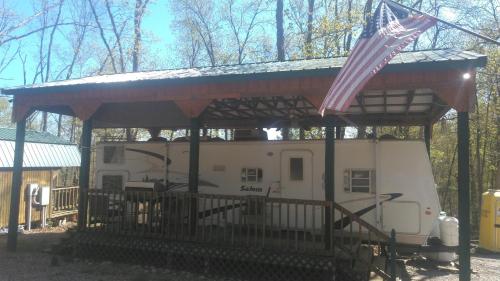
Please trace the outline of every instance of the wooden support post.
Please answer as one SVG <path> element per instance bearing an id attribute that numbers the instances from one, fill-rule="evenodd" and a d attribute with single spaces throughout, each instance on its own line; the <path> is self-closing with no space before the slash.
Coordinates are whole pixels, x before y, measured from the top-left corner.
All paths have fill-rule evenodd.
<path id="1" fill-rule="evenodd" d="M 190 133 L 191 131 L 190 144 L 190 150 L 189 173 L 189 193 L 198 193 L 199 177 L 199 156 L 200 134 L 200 123 L 199 118 L 193 117 L 195 118 L 191 118 L 191 126 Z M 192 197 L 190 204 L 190 222 L 191 235 L 194 236 L 196 235 L 196 229 L 198 218 L 198 204 L 197 197 Z"/>
<path id="2" fill-rule="evenodd" d="M 332 209 L 328 208 L 325 209 L 325 245 L 326 249 L 330 249 L 334 250 L 334 240 L 330 240 L 331 234 L 331 227 L 334 220 L 332 216 L 333 212 L 333 203 L 335 202 L 334 181 L 335 148 L 335 144 L 334 131 L 335 129 L 333 116 L 328 115 L 324 117 L 325 119 L 325 163 L 324 181 L 325 189 L 325 200 L 331 202 L 332 206 Z"/>
<path id="3" fill-rule="evenodd" d="M 429 158 L 430 156 L 431 135 L 432 129 L 432 124 L 429 124 L 424 126 L 424 138 L 427 151 Z"/>
<path id="4" fill-rule="evenodd" d="M 88 119 L 83 122 L 81 141 L 81 163 L 79 177 L 79 194 L 78 217 L 78 226 L 80 230 L 85 230 L 87 223 L 88 196 L 89 184 L 90 168 L 91 154 L 92 127 L 92 120 Z"/>
<path id="5" fill-rule="evenodd" d="M 282 140 L 289 140 L 289 128 L 281 128 Z"/>
<path id="6" fill-rule="evenodd" d="M 459 227 L 459 263 L 460 267 L 459 272 L 459 281 L 469 281 L 471 276 L 470 263 L 470 208 L 469 171 L 469 117 L 468 112 L 459 112 L 458 115 L 457 133 L 458 143 L 458 205 Z"/>
<path id="7" fill-rule="evenodd" d="M 200 124 L 199 119 L 195 117 L 196 118 L 191 118 L 191 125 L 190 130 L 191 134 L 190 141 L 190 150 L 189 173 L 189 192 L 196 193 L 198 192 L 198 186 L 199 180 L 198 176 L 199 172 L 199 154 L 200 132 Z"/>
<path id="8" fill-rule="evenodd" d="M 16 125 L 16 136 L 13 169 L 11 192 L 10 210 L 8 231 L 7 246 L 8 251 L 15 252 L 17 247 L 17 235 L 19 220 L 19 210 L 22 180 L 23 160 L 25 136 L 26 123 L 26 119 L 24 118 L 18 121 Z"/>

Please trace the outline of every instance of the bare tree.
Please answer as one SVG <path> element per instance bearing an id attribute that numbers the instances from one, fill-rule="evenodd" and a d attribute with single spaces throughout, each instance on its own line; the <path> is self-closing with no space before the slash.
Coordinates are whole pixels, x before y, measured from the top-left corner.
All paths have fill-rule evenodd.
<path id="1" fill-rule="evenodd" d="M 209 61 L 210 65 L 215 66 L 218 62 L 218 56 L 217 54 L 221 41 L 216 39 L 220 28 L 221 18 L 216 16 L 216 2 L 212 0 L 201 1 L 195 0 L 178 0 L 170 2 L 176 16 L 175 25 L 182 33 L 187 31 L 196 33 L 202 44 Z"/>
<path id="2" fill-rule="evenodd" d="M 305 46 L 306 58 L 311 59 L 313 56 L 312 37 L 313 33 L 313 28 L 314 8 L 314 0 L 308 0 L 308 8 L 307 27 L 307 31 L 306 35 Z"/>
<path id="3" fill-rule="evenodd" d="M 30 30 L 26 30 L 27 26 L 32 23 L 37 19 L 44 16 L 50 12 L 56 5 L 43 5 L 42 8 L 36 11 L 30 16 L 19 20 L 17 15 L 7 6 L 4 0 L 0 2 L 0 46 L 13 41 L 17 41 L 24 38 L 37 33 L 46 29 L 52 27 L 52 25 L 44 25 L 40 27 Z"/>
<path id="4" fill-rule="evenodd" d="M 95 22 L 98 28 L 100 36 L 102 41 L 105 46 L 108 53 L 108 57 L 109 57 L 111 61 L 111 65 L 113 69 L 114 73 L 118 73 L 115 61 L 113 52 L 111 48 L 107 38 L 106 37 L 104 29 L 100 21 L 99 17 L 97 13 L 96 7 L 93 1 L 94 0 L 88 0 L 93 15 L 95 20 Z"/>
<path id="5" fill-rule="evenodd" d="M 142 19 L 149 1 L 150 0 L 136 0 L 135 4 L 134 17 L 134 44 L 132 52 L 132 71 L 136 72 L 139 70 L 139 66 L 141 50 L 142 39 L 141 28 Z"/>
<path id="6" fill-rule="evenodd" d="M 242 64 L 245 57 L 245 51 L 250 39 L 251 39 L 254 29 L 259 25 L 258 16 L 265 11 L 264 0 L 248 1 L 240 1 L 240 6 L 236 8 L 235 0 L 227 0 L 227 5 L 229 12 L 226 19 L 229 23 L 232 32 L 236 42 L 237 52 L 237 63 Z"/>
<path id="7" fill-rule="evenodd" d="M 113 33 L 116 39 L 116 43 L 119 51 L 120 65 L 121 72 L 125 72 L 126 71 L 125 66 L 125 60 L 122 46 L 121 41 L 121 32 L 118 32 L 118 30 L 115 21 L 114 16 L 109 3 L 109 0 L 104 0 L 105 4 L 107 13 L 112 26 Z"/>
<path id="8" fill-rule="evenodd" d="M 285 40 L 284 38 L 283 15 L 283 0 L 277 0 L 276 11 L 276 39 L 277 55 L 278 61 L 285 61 L 285 48 L 284 44 Z M 289 138 L 289 128 L 281 128 L 281 133 L 283 141 L 284 140 L 288 140 Z"/>
<path id="9" fill-rule="evenodd" d="M 276 37 L 277 55 L 278 61 L 284 61 L 285 59 L 285 45 L 283 21 L 283 0 L 277 0 L 276 11 Z"/>

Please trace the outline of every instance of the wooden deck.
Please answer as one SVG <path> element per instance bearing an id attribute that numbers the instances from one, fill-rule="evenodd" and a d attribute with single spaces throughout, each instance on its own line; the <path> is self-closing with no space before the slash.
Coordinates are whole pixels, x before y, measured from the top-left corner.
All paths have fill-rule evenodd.
<path id="1" fill-rule="evenodd" d="M 178 255 L 177 251 L 184 253 L 199 253 L 194 256 L 218 260 L 221 252 L 232 254 L 223 254 L 225 260 L 247 260 L 259 256 L 258 260 L 267 260 L 267 255 L 276 255 L 276 261 L 298 258 L 291 265 L 304 265 L 299 261 L 319 258 L 336 264 L 345 263 L 344 269 L 364 268 L 365 273 L 372 271 L 385 278 L 389 278 L 386 268 L 372 262 L 378 257 L 382 257 L 390 240 L 387 236 L 340 206 L 327 201 L 286 199 L 262 197 L 234 196 L 177 192 L 119 191 L 90 190 L 88 194 L 89 203 L 87 224 L 80 234 L 79 246 L 86 245 L 83 249 L 93 243 L 94 247 L 103 247 L 103 243 L 111 243 L 110 247 L 128 248 L 128 255 L 134 263 L 133 252 L 155 251 L 156 247 L 175 250 L 165 250 L 166 256 Z M 105 254 L 114 256 L 113 251 L 123 251 L 115 249 Z M 124 242 L 116 244 L 116 239 Z"/>

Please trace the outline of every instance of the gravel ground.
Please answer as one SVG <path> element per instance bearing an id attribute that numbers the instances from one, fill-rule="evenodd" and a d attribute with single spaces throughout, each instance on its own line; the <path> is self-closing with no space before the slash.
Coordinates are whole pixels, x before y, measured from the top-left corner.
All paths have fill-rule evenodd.
<path id="1" fill-rule="evenodd" d="M 401 274 L 403 280 L 419 280 L 450 281 L 459 280 L 458 276 L 459 268 L 453 264 L 441 264 L 421 258 L 414 258 L 405 261 L 406 271 Z M 472 274 L 471 279 L 474 280 L 496 281 L 500 280 L 500 254 L 472 254 L 471 261 Z"/>
<path id="2" fill-rule="evenodd" d="M 48 252 L 52 245 L 58 243 L 65 235 L 66 227 L 57 227 L 44 230 L 35 230 L 29 233 L 19 235 L 18 251 L 14 253 L 5 252 L 6 235 L 0 235 L 0 280 L 31 280 L 48 281 L 69 280 L 78 281 L 82 280 L 123 281 L 155 281 L 159 280 L 172 281 L 211 281 L 228 280 L 223 278 L 217 279 L 197 274 L 187 272 L 106 262 L 94 262 L 82 260 L 67 260 L 63 257 L 55 257 Z M 400 275 L 403 280 L 422 280 L 449 281 L 458 280 L 458 268 L 452 265 L 438 264 L 419 258 L 413 258 L 403 261 L 406 266 Z M 474 254 L 472 260 L 473 280 L 500 280 L 500 255 Z"/>

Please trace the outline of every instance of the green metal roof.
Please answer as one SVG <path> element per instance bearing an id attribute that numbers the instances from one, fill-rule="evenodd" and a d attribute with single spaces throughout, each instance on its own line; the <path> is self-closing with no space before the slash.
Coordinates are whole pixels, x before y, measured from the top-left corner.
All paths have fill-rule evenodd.
<path id="1" fill-rule="evenodd" d="M 31 130 L 26 130 L 25 142 L 35 143 L 56 144 L 73 144 L 61 138 L 53 135 L 47 132 L 39 132 Z M 16 137 L 16 128 L 0 128 L 0 140 L 11 141 L 15 141 Z"/>
<path id="2" fill-rule="evenodd" d="M 248 64 L 193 68 L 127 73 L 103 75 L 24 86 L 2 89 L 3 94 L 21 94 L 26 92 L 49 90 L 53 88 L 66 88 L 74 90 L 81 87 L 132 86 L 137 83 L 188 83 L 207 81 L 211 82 L 244 79 L 269 79 L 279 77 L 325 75 L 334 75 L 339 72 L 348 57 L 336 57 L 332 58 L 326 58 L 277 62 L 253 63 Z M 431 50 L 401 53 L 394 57 L 390 62 L 381 72 L 392 72 L 406 70 L 416 70 L 458 68 L 481 67 L 486 65 L 486 56 L 468 51 L 448 49 L 444 50 Z"/>

